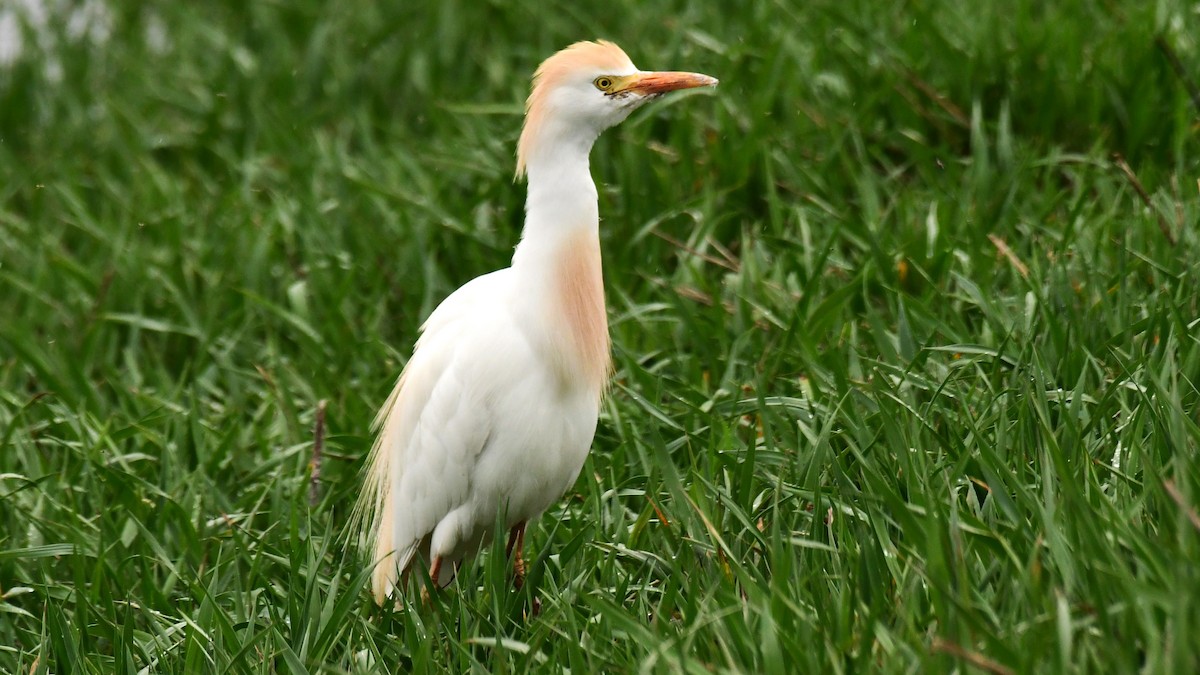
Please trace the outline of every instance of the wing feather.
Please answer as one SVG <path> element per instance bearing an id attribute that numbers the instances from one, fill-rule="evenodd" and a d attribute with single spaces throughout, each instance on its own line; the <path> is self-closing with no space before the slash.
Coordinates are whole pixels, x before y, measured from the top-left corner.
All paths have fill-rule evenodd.
<path id="1" fill-rule="evenodd" d="M 469 497 L 470 471 L 490 432 L 484 415 L 479 414 L 482 403 L 463 379 L 470 374 L 456 350 L 480 310 L 492 306 L 504 282 L 503 270 L 474 279 L 443 301 L 425 323 L 413 354 L 372 426 L 377 435 L 368 459 L 364 487 L 354 511 L 353 529 L 359 533 L 360 544 L 371 553 L 374 564 L 372 587 L 376 601 L 381 604 L 398 586 L 397 580 L 441 520 Z"/>

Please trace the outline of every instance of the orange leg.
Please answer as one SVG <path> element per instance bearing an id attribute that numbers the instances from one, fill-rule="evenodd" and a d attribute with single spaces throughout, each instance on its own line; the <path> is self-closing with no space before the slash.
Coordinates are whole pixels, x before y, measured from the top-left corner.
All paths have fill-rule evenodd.
<path id="1" fill-rule="evenodd" d="M 432 587 L 435 589 L 440 588 L 438 581 L 442 563 L 441 557 L 434 557 L 430 572 L 430 577 L 432 581 Z M 423 603 L 428 604 L 431 602 L 431 595 L 428 587 L 421 587 L 420 592 L 421 598 Z"/>
<path id="2" fill-rule="evenodd" d="M 519 589 L 523 586 L 525 574 L 525 564 L 522 555 L 526 525 L 526 522 L 520 522 L 510 530 L 509 537 L 506 549 L 506 555 L 514 555 L 515 548 L 515 555 L 513 559 L 514 577 L 514 587 Z"/>
<path id="3" fill-rule="evenodd" d="M 505 554 L 513 556 L 514 578 L 514 588 L 519 590 L 523 587 L 525 576 L 525 563 L 523 557 L 523 548 L 526 523 L 522 522 L 511 528 Z M 532 599 L 531 614 L 535 616 L 539 615 L 541 610 L 541 602 L 535 595 Z"/>

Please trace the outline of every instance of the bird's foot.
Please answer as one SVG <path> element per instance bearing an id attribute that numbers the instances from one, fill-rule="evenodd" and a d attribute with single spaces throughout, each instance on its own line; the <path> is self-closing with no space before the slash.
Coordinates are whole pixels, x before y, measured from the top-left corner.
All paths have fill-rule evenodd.
<path id="1" fill-rule="evenodd" d="M 513 564 L 514 575 L 513 582 L 514 589 L 520 590 L 524 585 L 526 573 L 525 563 L 520 552 L 518 551 Z"/>
<path id="2" fill-rule="evenodd" d="M 519 523 L 510 530 L 508 542 L 506 549 L 506 555 L 513 555 L 513 564 L 514 578 L 513 582 L 514 588 L 519 590 L 523 587 L 526 569 L 523 557 L 523 547 L 526 524 L 523 522 Z"/>
<path id="3" fill-rule="evenodd" d="M 439 579 L 442 563 L 442 557 L 435 557 L 429 572 L 430 578 L 430 584 L 423 586 L 420 590 L 421 599 L 424 606 L 428 606 L 431 604 L 432 596 L 430 589 L 436 589 L 440 588 Z"/>

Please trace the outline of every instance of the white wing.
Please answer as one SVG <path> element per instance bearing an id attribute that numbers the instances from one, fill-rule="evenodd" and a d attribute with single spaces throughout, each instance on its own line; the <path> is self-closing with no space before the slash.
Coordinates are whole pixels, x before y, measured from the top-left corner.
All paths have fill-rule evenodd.
<path id="1" fill-rule="evenodd" d="M 444 300 L 426 321 L 412 357 L 374 423 L 379 432 L 368 463 L 366 487 L 355 511 L 369 547 L 374 553 L 373 591 L 380 604 L 397 584 L 397 579 L 443 517 L 468 499 L 470 473 L 487 440 L 491 425 L 478 391 L 464 384 L 472 376 L 462 358 L 454 358 L 466 334 L 477 327 L 477 317 L 501 303 L 509 281 L 506 269 L 473 279 Z"/>

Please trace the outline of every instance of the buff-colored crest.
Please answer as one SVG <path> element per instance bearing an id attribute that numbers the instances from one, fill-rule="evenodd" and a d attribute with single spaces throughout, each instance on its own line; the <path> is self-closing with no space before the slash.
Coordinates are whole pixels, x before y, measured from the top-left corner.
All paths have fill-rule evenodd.
<path id="1" fill-rule="evenodd" d="M 531 92 L 525 104 L 525 120 L 517 151 L 517 178 L 525 176 L 527 159 L 545 120 L 546 110 L 545 101 L 549 93 L 566 77 L 581 70 L 599 71 L 608 74 L 615 74 L 637 70 L 622 48 L 611 42 L 599 40 L 577 42 L 547 58 L 538 68 L 533 77 Z"/>

